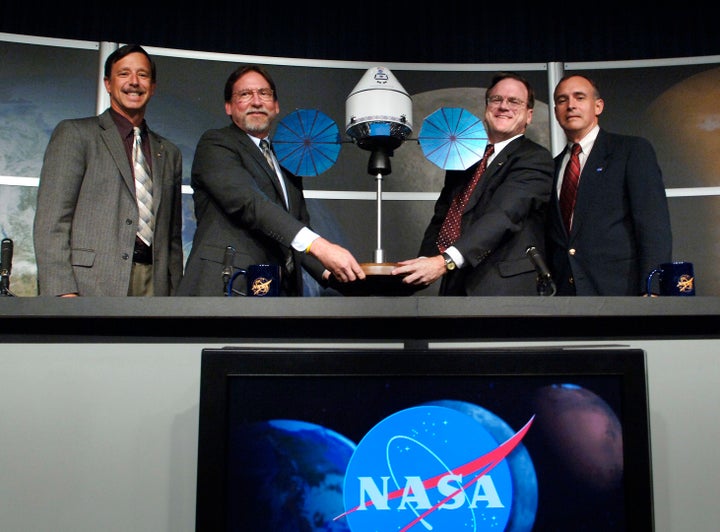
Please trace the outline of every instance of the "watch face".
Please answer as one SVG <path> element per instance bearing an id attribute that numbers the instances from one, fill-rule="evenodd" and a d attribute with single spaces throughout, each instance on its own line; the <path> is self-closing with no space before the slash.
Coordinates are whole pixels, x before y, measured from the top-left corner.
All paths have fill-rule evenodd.
<path id="1" fill-rule="evenodd" d="M 456 265 L 448 253 L 443 253 L 443 257 L 445 261 L 446 268 L 449 270 L 454 270 L 456 266 Z"/>

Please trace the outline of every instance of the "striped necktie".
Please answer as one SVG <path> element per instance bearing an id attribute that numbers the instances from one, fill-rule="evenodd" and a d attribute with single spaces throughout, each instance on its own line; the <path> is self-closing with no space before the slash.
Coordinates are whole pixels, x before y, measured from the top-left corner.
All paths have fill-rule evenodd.
<path id="1" fill-rule="evenodd" d="M 564 224 L 568 233 L 571 231 L 572 218 L 575 205 L 580 173 L 580 168 L 579 155 L 581 148 L 579 143 L 573 144 L 570 158 L 565 169 L 559 199 L 561 213 Z"/>
<path id="2" fill-rule="evenodd" d="M 148 245 L 152 245 L 154 226 L 153 204 L 152 191 L 152 179 L 150 174 L 150 170 L 142 150 L 141 135 L 141 129 L 138 127 L 133 127 L 134 139 L 132 154 L 133 169 L 135 181 L 136 196 L 139 212 L 139 222 L 137 235 Z"/>
<path id="3" fill-rule="evenodd" d="M 275 170 L 275 167 L 272 154 L 269 143 L 265 138 L 260 141 L 260 146 L 263 153 L 271 169 Z"/>
<path id="4" fill-rule="evenodd" d="M 278 170 L 275 164 L 273 151 L 269 141 L 266 139 L 261 139 L 259 144 L 262 152 L 266 159 L 270 167 L 273 171 L 277 178 L 282 190 L 284 202 L 286 209 L 289 210 L 289 198 L 284 179 L 282 175 L 278 173 Z"/>
<path id="5" fill-rule="evenodd" d="M 277 175 L 277 171 L 275 165 L 269 141 L 266 139 L 261 139 L 259 145 L 270 167 Z M 294 260 L 292 252 L 289 248 L 285 255 L 285 265 L 286 271 L 291 275 L 294 271 Z M 280 176 L 277 176 L 283 191 L 286 209 L 289 209 L 289 201 L 284 181 Z"/>

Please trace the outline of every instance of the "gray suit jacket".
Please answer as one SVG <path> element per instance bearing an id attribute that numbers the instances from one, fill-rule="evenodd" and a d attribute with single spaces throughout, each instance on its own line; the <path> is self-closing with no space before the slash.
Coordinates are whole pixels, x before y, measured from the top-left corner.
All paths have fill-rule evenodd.
<path id="1" fill-rule="evenodd" d="M 312 256 L 292 250 L 291 242 L 301 228 L 308 225 L 310 219 L 303 194 L 302 178 L 283 170 L 290 204 L 288 211 L 285 207 L 280 182 L 259 149 L 243 130 L 232 123 L 226 127 L 206 131 L 199 140 L 192 165 L 192 182 L 195 214 L 197 225 L 191 252 L 188 258 L 184 276 L 177 294 L 183 296 L 220 296 L 224 295 L 223 264 L 226 246 L 232 246 L 236 251 L 232 267 L 243 268 L 251 264 L 284 264 L 289 253 L 293 254 L 294 270 L 292 276 L 283 271 L 282 295 L 302 295 L 302 267 L 321 283 L 324 266 Z"/>
<path id="2" fill-rule="evenodd" d="M 34 242 L 38 273 L 38 295 L 55 295 L 76 292 L 83 296 L 127 296 L 129 286 L 138 216 L 133 176 L 124 145 L 110 112 L 106 110 L 99 116 L 61 121 L 53 132 L 45 153 L 40 179 L 34 225 Z M 154 292 L 157 296 L 172 295 L 179 284 L 183 269 L 181 188 L 182 184 L 182 156 L 177 146 L 148 129 L 152 159 L 153 191 L 156 219 L 153 247 L 153 266 Z"/>

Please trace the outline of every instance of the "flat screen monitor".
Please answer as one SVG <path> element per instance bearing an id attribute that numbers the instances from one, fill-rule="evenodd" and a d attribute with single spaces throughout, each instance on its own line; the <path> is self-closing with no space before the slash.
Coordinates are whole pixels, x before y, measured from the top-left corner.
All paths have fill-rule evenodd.
<path id="1" fill-rule="evenodd" d="M 643 350 L 619 348 L 403 349 L 250 349 L 246 348 L 203 349 L 200 386 L 196 526 L 198 531 L 347 531 L 351 532 L 392 531 L 424 532 L 495 531 L 641 531 L 653 529 L 652 488 L 645 355 Z"/>

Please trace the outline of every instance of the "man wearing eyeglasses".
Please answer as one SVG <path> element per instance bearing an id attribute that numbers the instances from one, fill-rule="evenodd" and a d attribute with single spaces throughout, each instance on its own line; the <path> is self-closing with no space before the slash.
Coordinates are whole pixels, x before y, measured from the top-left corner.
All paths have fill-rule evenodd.
<path id="1" fill-rule="evenodd" d="M 533 121 L 534 91 L 528 81 L 514 73 L 498 73 L 492 80 L 486 92 L 485 127 L 492 150 L 488 158 L 462 171 L 452 170 L 446 172 L 444 185 L 435 206 L 434 213 L 424 235 L 417 258 L 400 262 L 393 274 L 406 275 L 402 282 L 427 286 L 442 278 L 439 296 L 509 296 L 538 295 L 537 273 L 526 251 L 532 245 L 542 254 L 544 248 L 543 228 L 546 206 L 549 200 L 553 174 L 553 160 L 549 151 L 525 136 L 526 127 Z"/>
<path id="2" fill-rule="evenodd" d="M 281 295 L 303 296 L 302 269 L 306 270 L 324 287 L 330 274 L 343 283 L 365 278 L 365 274 L 356 260 L 348 250 L 327 240 L 310 229 L 308 212 L 304 198 L 302 179 L 280 167 L 270 148 L 268 134 L 280 111 L 277 89 L 272 78 L 265 68 L 259 65 L 245 65 L 233 71 L 227 79 L 224 90 L 225 110 L 232 122 L 225 127 L 206 131 L 199 140 L 193 162 L 191 180 L 197 226 L 191 250 L 177 296 L 224 296 L 223 274 L 227 269 L 244 268 L 253 264 L 277 264 L 283 267 Z"/>

